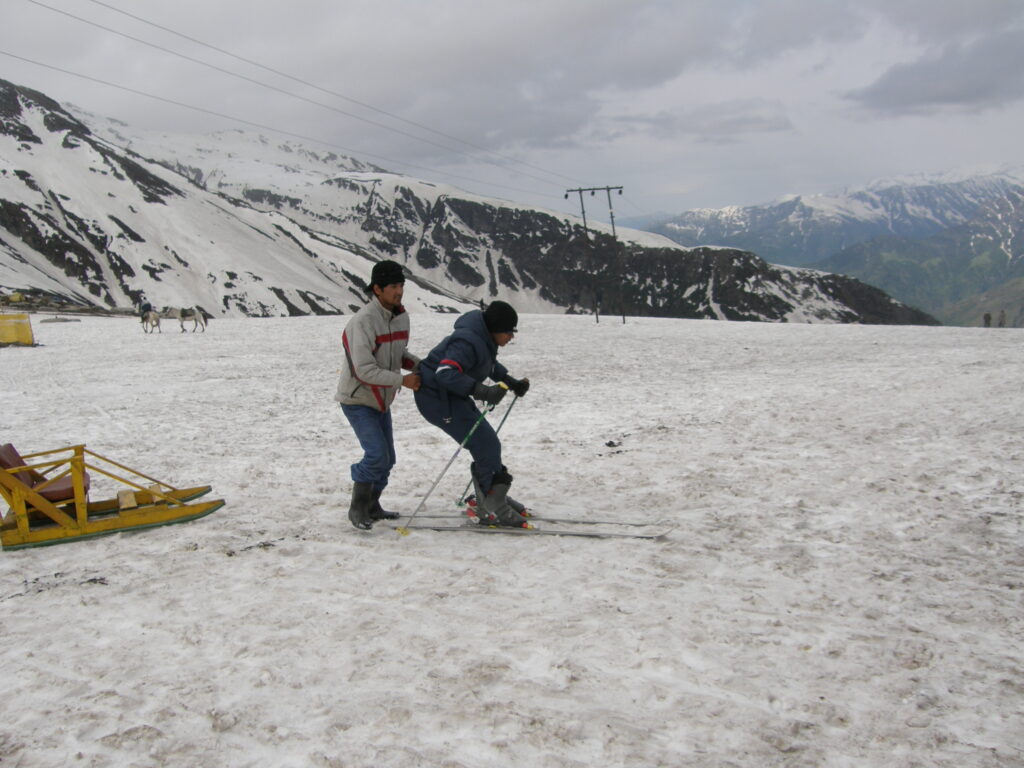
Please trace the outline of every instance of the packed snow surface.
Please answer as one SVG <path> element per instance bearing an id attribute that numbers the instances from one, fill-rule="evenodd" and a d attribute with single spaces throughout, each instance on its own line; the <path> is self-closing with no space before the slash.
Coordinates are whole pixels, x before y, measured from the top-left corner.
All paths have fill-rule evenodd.
<path id="1" fill-rule="evenodd" d="M 0 625 L 3 629 L 0 762 L 21 768 L 48 766 L 509 766 L 793 766 L 989 768 L 1024 765 L 1024 538 L 1021 533 L 1024 336 L 1020 330 L 739 323 L 530 315 L 500 359 L 534 386 L 511 411 L 501 433 L 515 496 L 542 513 L 675 525 L 663 540 L 586 539 L 352 529 L 346 518 L 350 464 L 361 452 L 333 400 L 345 317 L 214 320 L 205 334 L 184 334 L 165 321 L 162 334 L 144 335 L 137 320 L 94 318 L 52 324 L 35 315 L 36 348 L 0 348 L 0 439 L 28 452 L 77 443 L 179 486 L 210 483 L 227 506 L 197 522 L 0 555 Z M 407 391 L 394 409 L 399 459 L 384 505 L 411 512 L 452 455 L 456 444 L 420 418 Z M 432 514 L 451 512 L 468 479 L 468 456 L 461 455 L 425 506 Z M 413 313 L 411 350 L 422 355 L 451 329 L 453 315 Z M 495 424 L 510 406 L 508 398 L 490 417 Z"/>

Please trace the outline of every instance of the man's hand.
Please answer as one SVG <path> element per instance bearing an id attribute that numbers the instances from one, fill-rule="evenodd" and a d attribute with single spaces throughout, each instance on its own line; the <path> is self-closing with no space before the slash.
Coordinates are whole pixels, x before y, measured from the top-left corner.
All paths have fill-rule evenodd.
<path id="1" fill-rule="evenodd" d="M 402 381 L 402 386 L 415 391 L 419 389 L 421 385 L 421 377 L 415 373 L 411 373 L 403 376 Z"/>
<path id="2" fill-rule="evenodd" d="M 493 385 L 489 386 L 478 382 L 473 389 L 473 397 L 486 403 L 492 406 L 496 406 L 503 399 L 509 389 L 500 385 Z"/>
<path id="3" fill-rule="evenodd" d="M 524 397 L 530 387 L 530 383 L 528 378 L 524 378 L 520 380 L 515 379 L 511 377 L 507 377 L 506 382 L 513 393 L 518 397 Z"/>

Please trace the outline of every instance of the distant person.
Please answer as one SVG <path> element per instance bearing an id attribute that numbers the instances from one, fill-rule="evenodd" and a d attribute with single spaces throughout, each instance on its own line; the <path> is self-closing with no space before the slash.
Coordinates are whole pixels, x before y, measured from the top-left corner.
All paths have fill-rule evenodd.
<path id="1" fill-rule="evenodd" d="M 527 393 L 530 383 L 528 379 L 516 380 L 497 359 L 498 350 L 510 342 L 517 331 L 518 316 L 513 307 L 502 301 L 494 301 L 483 311 L 474 309 L 455 320 L 453 333 L 440 342 L 421 363 L 422 387 L 414 394 L 417 407 L 426 420 L 441 429 L 461 445 L 481 414 L 473 398 L 492 406 L 497 405 L 509 391 L 499 385 L 504 384 L 520 398 Z M 501 443 L 494 429 L 485 419 L 479 425 L 466 445 L 473 458 L 471 473 L 477 501 L 477 511 L 481 522 L 513 527 L 526 527 L 525 507 L 508 496 L 512 477 L 502 462 Z M 484 384 L 486 378 L 498 383 L 491 385 Z"/>
<path id="2" fill-rule="evenodd" d="M 998 328 L 1006 328 L 1006 313 L 1005 309 L 1000 311 L 998 318 Z"/>
<path id="3" fill-rule="evenodd" d="M 983 316 L 983 323 L 985 328 L 991 328 L 992 318 L 991 313 L 985 313 Z"/>
<path id="4" fill-rule="evenodd" d="M 345 360 L 335 397 L 358 439 L 364 454 L 361 460 L 351 465 L 352 495 L 348 515 L 353 527 L 369 530 L 378 519 L 398 519 L 399 513 L 386 511 L 380 504 L 381 494 L 388 485 L 390 473 L 396 462 L 390 407 L 399 390 L 404 387 L 414 391 L 420 388 L 420 377 L 415 370 L 421 361 L 407 350 L 410 332 L 409 316 L 402 305 L 405 277 L 401 265 L 393 261 L 382 261 L 375 264 L 367 290 L 371 297 L 368 303 L 355 314 L 347 324 L 342 337 Z M 403 375 L 402 369 L 412 371 Z"/>

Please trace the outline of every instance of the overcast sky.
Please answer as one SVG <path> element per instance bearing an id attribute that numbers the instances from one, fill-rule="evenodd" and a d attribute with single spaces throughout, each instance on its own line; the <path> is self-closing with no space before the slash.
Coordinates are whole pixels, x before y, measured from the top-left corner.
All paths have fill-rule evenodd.
<path id="1" fill-rule="evenodd" d="M 568 188 L 622 185 L 625 195 L 614 198 L 616 217 L 765 202 L 790 193 L 811 194 L 859 186 L 881 177 L 1024 165 L 1024 2 L 1017 0 L 637 0 L 293 0 L 289 3 L 229 0 L 0 0 L 0 78 L 42 91 L 58 100 L 141 127 L 202 132 L 239 126 L 236 122 L 67 74 L 71 72 L 262 126 L 305 137 L 396 171 L 512 200 L 578 213 L 579 198 L 563 199 Z M 600 216 L 607 204 L 588 200 L 588 215 Z"/>

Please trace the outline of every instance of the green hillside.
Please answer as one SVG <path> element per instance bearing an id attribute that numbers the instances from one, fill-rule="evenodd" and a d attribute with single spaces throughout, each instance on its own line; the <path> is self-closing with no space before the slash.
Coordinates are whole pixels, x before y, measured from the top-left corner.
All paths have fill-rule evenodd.
<path id="1" fill-rule="evenodd" d="M 1024 277 L 1024 196 L 1017 194 L 984 209 L 978 217 L 965 224 L 921 240 L 896 237 L 878 238 L 856 244 L 817 264 L 818 268 L 851 276 L 878 287 L 896 299 L 927 312 L 947 325 L 980 325 L 984 312 L 992 312 L 994 319 L 1003 308 L 1019 325 L 1020 279 Z"/>
<path id="2" fill-rule="evenodd" d="M 1024 328 L 1024 278 L 1015 278 L 988 291 L 978 294 L 946 307 L 938 314 L 945 324 L 964 326 L 983 326 L 986 312 L 990 315 L 992 327 L 998 327 L 1000 315 L 1005 311 L 1006 327 L 1015 328 Z"/>

